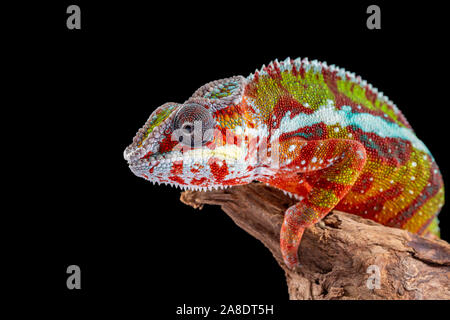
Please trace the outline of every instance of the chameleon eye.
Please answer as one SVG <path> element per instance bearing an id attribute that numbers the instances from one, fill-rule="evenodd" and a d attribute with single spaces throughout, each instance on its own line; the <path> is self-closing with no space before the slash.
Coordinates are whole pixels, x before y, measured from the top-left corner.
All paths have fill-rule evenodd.
<path id="1" fill-rule="evenodd" d="M 198 145 L 203 145 L 211 140 L 210 129 L 214 129 L 214 120 L 210 111 L 198 104 L 191 103 L 193 104 L 186 104 L 177 111 L 173 121 L 173 132 L 179 142 L 185 145 L 193 147 L 198 141 Z"/>
<path id="2" fill-rule="evenodd" d="M 185 122 L 181 127 L 184 132 L 188 134 L 191 134 L 194 130 L 194 126 L 193 124 L 189 122 Z"/>

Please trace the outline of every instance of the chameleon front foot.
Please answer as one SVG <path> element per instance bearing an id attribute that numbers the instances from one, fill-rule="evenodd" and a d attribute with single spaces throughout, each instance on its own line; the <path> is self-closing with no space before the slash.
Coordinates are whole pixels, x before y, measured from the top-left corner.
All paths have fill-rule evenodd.
<path id="1" fill-rule="evenodd" d="M 284 239 L 282 238 L 280 242 L 281 246 L 280 246 L 284 263 L 291 270 L 292 270 L 300 266 L 299 262 L 298 253 L 298 245 L 291 243 L 290 239 Z M 300 240 L 303 233 L 304 229 L 302 228 L 297 235 L 297 236 Z M 295 240 L 291 242 L 297 242 L 296 240 Z M 300 242 L 298 239 L 298 244 Z"/>
<path id="2" fill-rule="evenodd" d="M 363 145 L 356 141 L 341 139 L 333 139 L 306 141 L 293 137 L 282 142 L 282 148 L 292 151 L 286 155 L 291 161 L 282 157 L 281 161 L 284 172 L 290 173 L 295 172 L 297 176 L 292 175 L 290 184 L 280 182 L 278 177 L 273 178 L 273 183 L 283 190 L 297 194 L 300 201 L 287 209 L 281 230 L 280 239 L 281 251 L 286 265 L 292 269 L 298 265 L 298 248 L 305 228 L 316 224 L 333 209 L 352 187 L 364 167 L 366 160 L 366 154 Z"/>
<path id="3" fill-rule="evenodd" d="M 300 221 L 299 216 L 296 212 L 296 206 L 290 208 L 286 211 L 280 234 L 280 246 L 283 259 L 284 262 L 289 269 L 292 270 L 299 266 L 298 249 L 304 231 L 304 227 L 300 226 Z"/>

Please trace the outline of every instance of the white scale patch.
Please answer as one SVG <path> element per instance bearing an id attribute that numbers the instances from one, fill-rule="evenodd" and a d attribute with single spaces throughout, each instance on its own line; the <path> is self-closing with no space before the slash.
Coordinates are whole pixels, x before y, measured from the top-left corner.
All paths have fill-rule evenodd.
<path id="1" fill-rule="evenodd" d="M 375 133 L 383 138 L 387 137 L 394 138 L 398 138 L 410 141 L 415 148 L 424 152 L 432 156 L 427 147 L 418 139 L 411 129 L 401 127 L 395 123 L 389 122 L 382 118 L 366 113 L 351 113 L 351 106 L 344 106 L 338 111 L 334 106 L 333 101 L 328 100 L 326 105 L 320 106 L 318 110 L 311 114 L 299 114 L 291 118 L 290 114 L 286 113 L 280 123 L 279 129 L 274 130 L 271 141 L 278 139 L 282 133 L 295 131 L 302 127 L 306 127 L 321 123 L 328 125 L 339 125 L 342 127 L 353 125 L 365 132 Z"/>

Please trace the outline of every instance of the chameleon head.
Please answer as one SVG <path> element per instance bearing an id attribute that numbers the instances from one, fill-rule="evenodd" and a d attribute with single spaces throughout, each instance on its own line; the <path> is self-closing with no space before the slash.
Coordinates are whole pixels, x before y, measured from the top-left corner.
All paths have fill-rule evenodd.
<path id="1" fill-rule="evenodd" d="M 186 188 L 198 189 L 202 190 L 238 184 L 248 183 L 252 178 L 248 170 L 249 164 L 246 160 L 248 153 L 248 144 L 243 142 L 247 124 L 243 116 L 243 103 L 242 98 L 245 81 L 244 77 L 235 77 L 212 82 L 197 90 L 192 97 L 182 104 L 174 103 L 166 103 L 155 110 L 144 125 L 137 133 L 132 144 L 125 149 L 124 156 L 134 174 L 155 183 L 163 183 Z"/>

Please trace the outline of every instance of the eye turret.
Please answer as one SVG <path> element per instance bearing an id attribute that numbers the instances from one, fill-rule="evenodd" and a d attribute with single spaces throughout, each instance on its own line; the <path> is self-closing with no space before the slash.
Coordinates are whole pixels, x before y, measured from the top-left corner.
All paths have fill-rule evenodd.
<path id="1" fill-rule="evenodd" d="M 189 147 L 201 146 L 212 140 L 213 136 L 214 122 L 211 112 L 199 104 L 191 103 L 183 106 L 176 112 L 173 122 L 173 133 L 175 138 L 181 143 Z"/>

